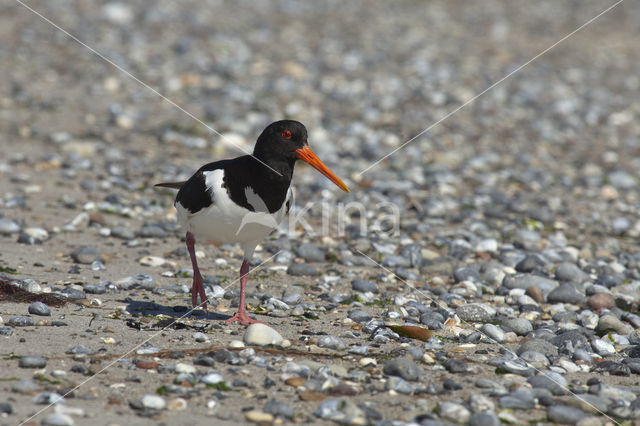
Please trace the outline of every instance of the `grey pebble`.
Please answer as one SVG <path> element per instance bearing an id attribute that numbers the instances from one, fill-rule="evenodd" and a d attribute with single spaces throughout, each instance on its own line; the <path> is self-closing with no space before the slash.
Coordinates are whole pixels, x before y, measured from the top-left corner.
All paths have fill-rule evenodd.
<path id="1" fill-rule="evenodd" d="M 24 368 L 43 368 L 46 366 L 47 362 L 45 358 L 41 356 L 22 356 L 19 361 L 19 367 Z"/>
<path id="2" fill-rule="evenodd" d="M 77 300 L 86 299 L 86 295 L 83 291 L 73 288 L 69 287 L 65 287 L 60 293 L 73 300 Z"/>
<path id="3" fill-rule="evenodd" d="M 12 384 L 11 388 L 13 392 L 24 394 L 32 393 L 38 390 L 38 385 L 33 380 L 29 379 L 21 379 Z"/>
<path id="4" fill-rule="evenodd" d="M 532 339 L 525 342 L 519 346 L 516 352 L 519 355 L 525 352 L 530 351 L 540 352 L 541 353 L 548 357 L 551 356 L 558 356 L 558 351 L 557 347 L 553 344 L 545 340 L 539 339 Z"/>
<path id="5" fill-rule="evenodd" d="M 21 244 L 32 245 L 37 245 L 42 244 L 42 240 L 21 230 L 19 234 L 17 242 Z"/>
<path id="6" fill-rule="evenodd" d="M 496 312 L 494 308 L 490 306 L 484 304 L 476 303 L 470 303 L 458 307 L 455 312 L 462 321 L 471 322 L 487 322 L 491 320 L 494 316 Z"/>
<path id="7" fill-rule="evenodd" d="M 547 297 L 547 303 L 568 303 L 578 305 L 582 304 L 587 300 L 584 294 L 578 290 L 576 288 L 573 284 L 565 283 L 556 288 L 549 293 Z"/>
<path id="8" fill-rule="evenodd" d="M 519 273 L 521 274 L 506 275 L 501 285 L 509 289 L 514 289 L 518 288 L 527 290 L 526 289 L 532 286 L 537 287 L 545 294 L 549 293 L 553 289 L 559 285 L 557 281 L 542 277 L 537 275 L 525 273 Z"/>
<path id="9" fill-rule="evenodd" d="M 560 334 L 552 338 L 549 342 L 556 347 L 561 350 L 565 350 L 569 351 L 573 353 L 577 348 L 586 349 L 590 349 L 590 345 L 587 339 L 583 334 L 576 330 L 572 330 Z M 550 355 L 544 353 L 548 356 Z"/>
<path id="10" fill-rule="evenodd" d="M 264 413 L 269 413 L 275 416 L 290 419 L 294 418 L 294 410 L 292 406 L 287 402 L 279 401 L 271 399 L 266 402 L 263 408 Z"/>
<path id="11" fill-rule="evenodd" d="M 583 271 L 576 265 L 572 263 L 564 262 L 557 266 L 555 273 L 555 278 L 560 281 L 581 282 L 589 279 L 588 274 Z"/>
<path id="12" fill-rule="evenodd" d="M 519 336 L 523 336 L 533 330 L 533 326 L 529 320 L 525 318 L 506 318 L 501 323 L 502 326 L 511 330 Z"/>
<path id="13" fill-rule="evenodd" d="M 298 293 L 289 293 L 283 297 L 283 302 L 289 305 L 295 305 L 301 302 L 303 298 L 302 294 Z"/>
<path id="14" fill-rule="evenodd" d="M 85 293 L 90 294 L 105 294 L 107 290 L 105 286 L 99 285 L 88 284 L 83 287 Z"/>
<path id="15" fill-rule="evenodd" d="M 483 412 L 481 413 L 476 413 L 471 416 L 468 421 L 468 426 L 500 426 L 502 421 L 492 413 Z"/>
<path id="16" fill-rule="evenodd" d="M 202 332 L 195 332 L 194 334 L 193 332 L 192 338 L 198 342 L 200 343 L 205 342 L 209 339 L 208 338 L 206 334 Z"/>
<path id="17" fill-rule="evenodd" d="M 550 372 L 544 375 L 539 375 L 527 378 L 527 382 L 534 388 L 543 388 L 549 390 L 552 394 L 557 396 L 566 394 L 566 388 L 567 384 L 566 379 L 559 374 L 554 372 Z"/>
<path id="18" fill-rule="evenodd" d="M 319 274 L 318 270 L 313 266 L 309 264 L 303 263 L 293 263 L 288 267 L 287 272 L 289 275 L 298 276 L 302 276 L 307 275 L 314 276 Z"/>
<path id="19" fill-rule="evenodd" d="M 357 310 L 353 310 L 348 313 L 348 318 L 349 318 L 355 322 L 359 323 L 363 323 L 367 322 L 372 319 L 371 315 L 366 312 L 362 310 L 356 309 Z"/>
<path id="20" fill-rule="evenodd" d="M 11 404 L 7 402 L 0 402 L 0 414 L 12 414 L 13 412 L 13 408 Z"/>
<path id="21" fill-rule="evenodd" d="M 36 404 L 51 404 L 60 403 L 64 401 L 61 395 L 56 392 L 45 391 L 40 393 L 34 397 L 33 402 Z"/>
<path id="22" fill-rule="evenodd" d="M 296 254 L 307 261 L 312 262 L 325 262 L 325 254 L 324 250 L 316 246 L 308 244 L 303 244 L 298 246 L 296 250 Z"/>
<path id="23" fill-rule="evenodd" d="M 551 421 L 562 424 L 569 424 L 573 425 L 583 418 L 588 416 L 583 411 L 577 408 L 559 404 L 548 407 L 547 412 L 547 416 Z"/>
<path id="24" fill-rule="evenodd" d="M 521 272 L 528 273 L 539 269 L 543 269 L 545 262 L 540 255 L 534 254 L 529 254 L 523 259 L 517 263 L 515 267 L 516 271 Z"/>
<path id="25" fill-rule="evenodd" d="M 369 292 L 376 293 L 380 292 L 379 291 L 378 287 L 374 284 L 366 280 L 358 279 L 357 279 L 352 282 L 352 290 L 364 293 Z"/>
<path id="26" fill-rule="evenodd" d="M 155 281 L 153 277 L 147 274 L 137 274 L 119 280 L 114 283 L 117 287 L 123 290 L 128 290 L 134 288 L 142 288 L 148 290 L 153 290 L 155 287 Z"/>
<path id="27" fill-rule="evenodd" d="M 483 325 L 481 329 L 484 334 L 494 340 L 498 343 L 503 343 L 506 339 L 504 331 L 500 327 L 490 323 L 488 323 Z"/>
<path id="28" fill-rule="evenodd" d="M 342 341 L 341 339 L 335 336 L 329 336 L 323 336 L 318 339 L 318 347 L 326 348 L 336 350 L 342 350 L 346 349 L 346 345 Z"/>
<path id="29" fill-rule="evenodd" d="M 7 324 L 14 327 L 20 327 L 31 326 L 35 325 L 34 319 L 28 316 L 17 316 L 15 317 L 10 318 Z"/>
<path id="30" fill-rule="evenodd" d="M 168 234 L 161 226 L 153 224 L 149 224 L 143 226 L 138 233 L 139 236 L 145 238 L 164 238 L 168 236 Z"/>
<path id="31" fill-rule="evenodd" d="M 453 373 L 465 373 L 468 371 L 468 367 L 466 363 L 464 361 L 456 359 L 451 358 L 446 360 L 443 364 L 443 365 L 448 372 Z"/>
<path id="32" fill-rule="evenodd" d="M 404 357 L 399 357 L 391 360 L 385 363 L 383 370 L 384 374 L 391 376 L 397 376 L 409 381 L 414 381 L 418 380 L 421 374 L 420 369 L 416 363 L 412 360 L 408 358 Z"/>
<path id="33" fill-rule="evenodd" d="M 0 235 L 9 235 L 14 234 L 20 232 L 21 228 L 20 227 L 17 223 L 12 220 L 5 218 L 0 218 Z"/>
<path id="34" fill-rule="evenodd" d="M 65 352 L 67 354 L 87 354 L 85 355 L 93 354 L 93 351 L 89 348 L 81 344 L 79 344 L 72 347 Z"/>
<path id="35" fill-rule="evenodd" d="M 536 368 L 544 368 L 550 365 L 549 359 L 542 353 L 535 351 L 525 351 L 519 355 L 521 359 L 525 361 L 529 364 Z"/>
<path id="36" fill-rule="evenodd" d="M 50 316 L 51 314 L 50 308 L 45 304 L 41 302 L 37 301 L 29 305 L 28 310 L 29 313 L 34 315 L 45 316 Z"/>
<path id="37" fill-rule="evenodd" d="M 134 232 L 128 228 L 121 226 L 114 226 L 111 230 L 110 236 L 111 234 L 111 236 L 125 240 L 132 240 L 136 237 L 135 236 Z"/>
<path id="38" fill-rule="evenodd" d="M 470 266 L 465 266 L 458 268 L 454 271 L 453 275 L 456 282 L 465 281 L 465 280 L 474 281 L 480 281 L 480 275 L 478 269 L 474 267 Z"/>
<path id="39" fill-rule="evenodd" d="M 415 268 L 419 268 L 422 264 L 422 248 L 417 244 L 410 244 L 402 248 L 400 255 L 408 260 L 411 267 Z"/>
<path id="40" fill-rule="evenodd" d="M 76 263 L 85 264 L 90 264 L 96 260 L 102 260 L 99 250 L 95 246 L 91 245 L 84 245 L 79 247 L 74 250 L 70 254 L 72 258 Z"/>
<path id="41" fill-rule="evenodd" d="M 407 381 L 400 377 L 396 376 L 392 376 L 388 378 L 388 379 L 385 385 L 385 390 L 392 390 L 399 393 L 404 394 L 409 394 L 413 393 L 413 388 Z"/>
<path id="42" fill-rule="evenodd" d="M 532 376 L 537 372 L 534 368 L 521 361 L 518 362 L 514 361 L 507 360 L 499 363 L 500 368 L 509 373 L 520 375 L 526 377 Z"/>
<path id="43" fill-rule="evenodd" d="M 535 406 L 535 399 L 533 395 L 529 389 L 520 388 L 516 391 L 504 396 L 499 399 L 499 406 L 504 409 L 525 410 L 533 409 Z"/>

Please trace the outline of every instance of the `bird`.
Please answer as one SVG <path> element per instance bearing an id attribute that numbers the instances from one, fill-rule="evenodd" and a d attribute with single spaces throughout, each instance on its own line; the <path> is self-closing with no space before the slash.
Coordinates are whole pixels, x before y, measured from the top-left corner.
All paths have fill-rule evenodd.
<path id="1" fill-rule="evenodd" d="M 243 251 L 243 259 L 240 271 L 240 298 L 238 312 L 226 321 L 230 323 L 238 322 L 243 325 L 264 322 L 248 317 L 245 306 L 245 292 L 249 271 L 250 261 L 257 245 L 275 229 L 289 211 L 292 193 L 290 186 L 296 161 L 301 160 L 309 164 L 344 191 L 349 192 L 348 188 L 317 156 L 309 147 L 307 130 L 303 124 L 294 120 L 281 120 L 269 124 L 258 137 L 252 154 L 208 163 L 201 167 L 185 182 L 162 182 L 154 186 L 178 189 L 174 204 L 181 225 L 186 232 L 186 246 L 193 266 L 192 305 L 196 308 L 199 295 L 203 309 L 207 312 L 207 302 L 203 281 L 195 254 L 195 241 L 212 241 L 220 243 L 238 243 Z"/>

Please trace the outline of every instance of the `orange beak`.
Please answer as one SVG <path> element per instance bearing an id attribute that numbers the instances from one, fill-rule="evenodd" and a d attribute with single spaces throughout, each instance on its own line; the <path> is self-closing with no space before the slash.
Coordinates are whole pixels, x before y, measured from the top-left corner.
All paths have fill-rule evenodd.
<path id="1" fill-rule="evenodd" d="M 304 147 L 296 150 L 299 159 L 304 161 L 309 164 L 321 173 L 344 191 L 346 192 L 350 192 L 346 185 L 322 162 L 310 148 L 307 144 Z"/>

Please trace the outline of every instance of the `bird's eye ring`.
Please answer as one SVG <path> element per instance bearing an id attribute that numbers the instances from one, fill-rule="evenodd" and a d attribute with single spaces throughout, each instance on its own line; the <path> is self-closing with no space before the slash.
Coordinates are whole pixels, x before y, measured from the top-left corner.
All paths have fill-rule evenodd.
<path id="1" fill-rule="evenodd" d="M 284 130 L 281 135 L 284 139 L 291 139 L 291 137 L 292 135 L 290 130 Z"/>

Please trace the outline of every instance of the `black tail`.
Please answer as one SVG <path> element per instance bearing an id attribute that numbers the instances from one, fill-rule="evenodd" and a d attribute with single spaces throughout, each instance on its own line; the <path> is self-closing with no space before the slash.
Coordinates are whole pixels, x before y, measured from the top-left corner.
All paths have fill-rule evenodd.
<path id="1" fill-rule="evenodd" d="M 160 183 L 153 185 L 156 187 L 164 187 L 176 189 L 180 189 L 186 182 L 187 181 L 184 181 L 180 182 L 170 182 Z"/>

